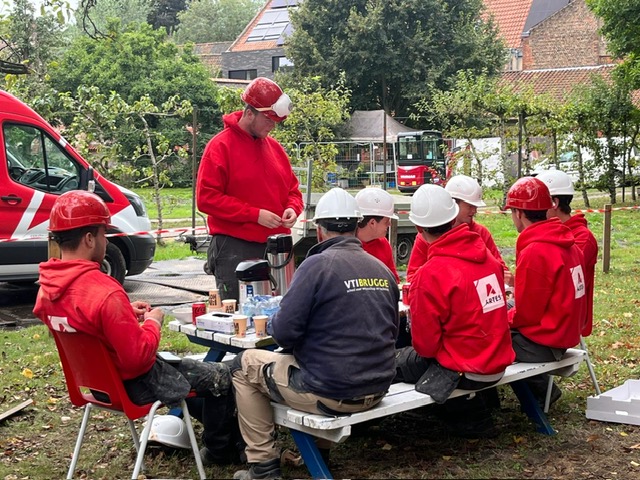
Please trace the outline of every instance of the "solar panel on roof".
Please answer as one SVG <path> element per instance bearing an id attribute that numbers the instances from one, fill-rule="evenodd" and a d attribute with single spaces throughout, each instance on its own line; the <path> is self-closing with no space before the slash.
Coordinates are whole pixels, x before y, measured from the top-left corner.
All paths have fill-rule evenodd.
<path id="1" fill-rule="evenodd" d="M 281 9 L 277 10 L 267 10 L 247 37 L 247 41 L 253 41 L 274 40 L 279 38 L 289 24 L 289 14 L 288 9 Z"/>
<path id="2" fill-rule="evenodd" d="M 298 4 L 298 0 L 273 0 L 271 3 L 270 7 L 271 9 L 278 8 L 282 8 L 290 6 L 297 6 Z"/>

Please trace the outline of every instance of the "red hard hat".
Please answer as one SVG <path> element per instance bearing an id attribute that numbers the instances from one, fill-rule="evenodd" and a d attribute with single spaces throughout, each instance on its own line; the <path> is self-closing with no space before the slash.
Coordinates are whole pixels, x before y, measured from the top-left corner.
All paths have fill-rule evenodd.
<path id="1" fill-rule="evenodd" d="M 247 86 L 241 97 L 245 103 L 264 113 L 271 119 L 277 122 L 283 121 L 291 111 L 291 100 L 274 81 L 264 77 L 257 77 Z"/>
<path id="2" fill-rule="evenodd" d="M 546 184 L 540 180 L 534 177 L 522 177 L 512 185 L 507 194 L 507 199 L 505 208 L 513 208 L 523 210 L 532 210 L 536 211 L 547 210 L 552 207 L 552 199 Z"/>
<path id="3" fill-rule="evenodd" d="M 59 196 L 56 200 L 51 211 L 50 217 L 49 230 L 53 232 L 65 231 L 87 226 L 100 225 L 111 227 L 110 222 L 110 213 L 104 201 L 95 194 L 81 190 L 73 190 L 65 193 Z"/>

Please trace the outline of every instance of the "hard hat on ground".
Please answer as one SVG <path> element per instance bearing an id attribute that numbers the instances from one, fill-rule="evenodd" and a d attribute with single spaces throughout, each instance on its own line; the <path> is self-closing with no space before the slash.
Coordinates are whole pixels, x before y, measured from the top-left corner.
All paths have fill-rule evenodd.
<path id="1" fill-rule="evenodd" d="M 155 442 L 175 448 L 191 448 L 188 432 L 185 422 L 180 418 L 174 415 L 155 415 L 150 429 L 149 441 Z"/>
<path id="2" fill-rule="evenodd" d="M 541 173 L 535 177 L 544 182 L 547 186 L 551 195 L 551 196 L 564 195 L 574 195 L 575 193 L 572 181 L 568 174 L 560 170 L 552 169 L 553 170 L 548 170 Z"/>
<path id="3" fill-rule="evenodd" d="M 258 111 L 262 112 L 275 122 L 281 122 L 291 113 L 292 107 L 292 103 L 289 97 L 274 81 L 264 77 L 256 77 L 245 89 L 241 97 L 244 102 Z"/>
<path id="4" fill-rule="evenodd" d="M 505 208 L 513 208 L 523 210 L 527 210 L 538 211 L 552 209 L 552 200 L 547 185 L 538 178 L 527 176 L 519 179 L 512 185 L 507 194 L 507 198 Z"/>
<path id="5" fill-rule="evenodd" d="M 386 191 L 380 188 L 366 188 L 359 191 L 355 197 L 359 211 L 362 216 L 380 216 L 398 220 L 398 216 L 394 212 L 394 201 L 392 196 Z"/>
<path id="6" fill-rule="evenodd" d="M 485 202 L 482 199 L 482 189 L 478 182 L 471 177 L 464 175 L 457 175 L 450 178 L 447 182 L 445 189 L 455 199 L 461 200 L 473 206 L 480 207 L 486 206 Z"/>
<path id="7" fill-rule="evenodd" d="M 64 193 L 57 198 L 52 208 L 50 216 L 49 231 L 53 232 L 57 232 L 70 230 L 88 226 L 92 226 L 103 225 L 108 228 L 112 227 L 110 224 L 110 213 L 106 205 L 102 199 L 95 194 L 81 190 L 75 190 Z"/>
<path id="8" fill-rule="evenodd" d="M 430 184 L 426 184 L 419 187 L 412 197 L 409 218 L 412 223 L 420 227 L 428 228 L 447 224 L 452 221 L 457 217 L 459 210 L 458 206 L 449 193 L 441 186 Z"/>

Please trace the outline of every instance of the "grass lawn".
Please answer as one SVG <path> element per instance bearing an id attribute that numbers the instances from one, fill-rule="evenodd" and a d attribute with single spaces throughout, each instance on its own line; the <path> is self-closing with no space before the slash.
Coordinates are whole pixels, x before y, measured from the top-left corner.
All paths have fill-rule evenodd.
<path id="1" fill-rule="evenodd" d="M 574 377 L 558 380 L 564 395 L 552 408 L 548 418 L 559 433 L 552 438 L 536 433 L 507 386 L 501 389 L 502 408 L 495 418 L 501 434 L 492 440 L 463 440 L 449 437 L 427 408 L 390 417 L 365 429 L 354 431 L 353 437 L 333 450 L 330 468 L 337 478 L 519 478 L 626 479 L 640 477 L 640 427 L 589 421 L 585 418 L 586 398 L 595 393 L 585 365 Z M 42 325 L 16 331 L 0 331 L 2 345 L 0 413 L 29 398 L 35 403 L 19 414 L 0 422 L 0 480 L 64 478 L 83 412 L 70 407 L 54 343 Z M 639 271 L 640 245 L 640 211 L 632 209 L 614 211 L 612 219 L 610 272 L 603 273 L 601 260 L 597 266 L 595 291 L 594 332 L 586 341 L 603 392 L 640 375 Z M 88 429 L 79 465 L 83 478 L 113 479 L 129 477 L 135 454 L 123 419 L 101 412 L 100 420 Z M 153 478 L 195 478 L 197 473 L 189 450 L 173 453 L 155 450 L 146 463 Z M 508 214 L 480 213 L 477 219 L 491 230 L 509 265 L 514 265 L 513 251 L 517 235 Z M 203 350 L 165 328 L 161 348 L 185 354 Z M 588 220 L 602 248 L 604 214 L 587 213 Z M 175 214 L 190 217 L 190 197 L 181 192 L 176 198 Z M 167 258 L 191 254 L 186 245 L 169 245 L 158 250 Z M 206 469 L 211 478 L 229 478 L 238 467 Z M 308 478 L 306 468 L 286 467 L 286 478 Z M 289 433 L 283 430 L 278 439 L 282 446 L 293 446 Z M 607 198 L 597 197 L 591 207 L 601 208 Z M 185 199 L 189 200 L 188 209 L 182 210 Z"/>

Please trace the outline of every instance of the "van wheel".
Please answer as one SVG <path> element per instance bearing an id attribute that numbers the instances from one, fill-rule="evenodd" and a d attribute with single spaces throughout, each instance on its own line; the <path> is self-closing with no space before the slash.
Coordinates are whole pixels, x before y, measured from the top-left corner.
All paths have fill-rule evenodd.
<path id="1" fill-rule="evenodd" d="M 110 242 L 108 242 L 106 250 L 106 254 L 102 264 L 101 270 L 116 279 L 122 285 L 124 281 L 126 272 L 126 265 L 124 257 L 122 253 L 118 247 Z"/>
<path id="2" fill-rule="evenodd" d="M 397 238 L 396 255 L 396 259 L 398 264 L 404 265 L 408 263 L 413 245 L 414 241 L 413 237 L 409 235 L 402 235 Z"/>

